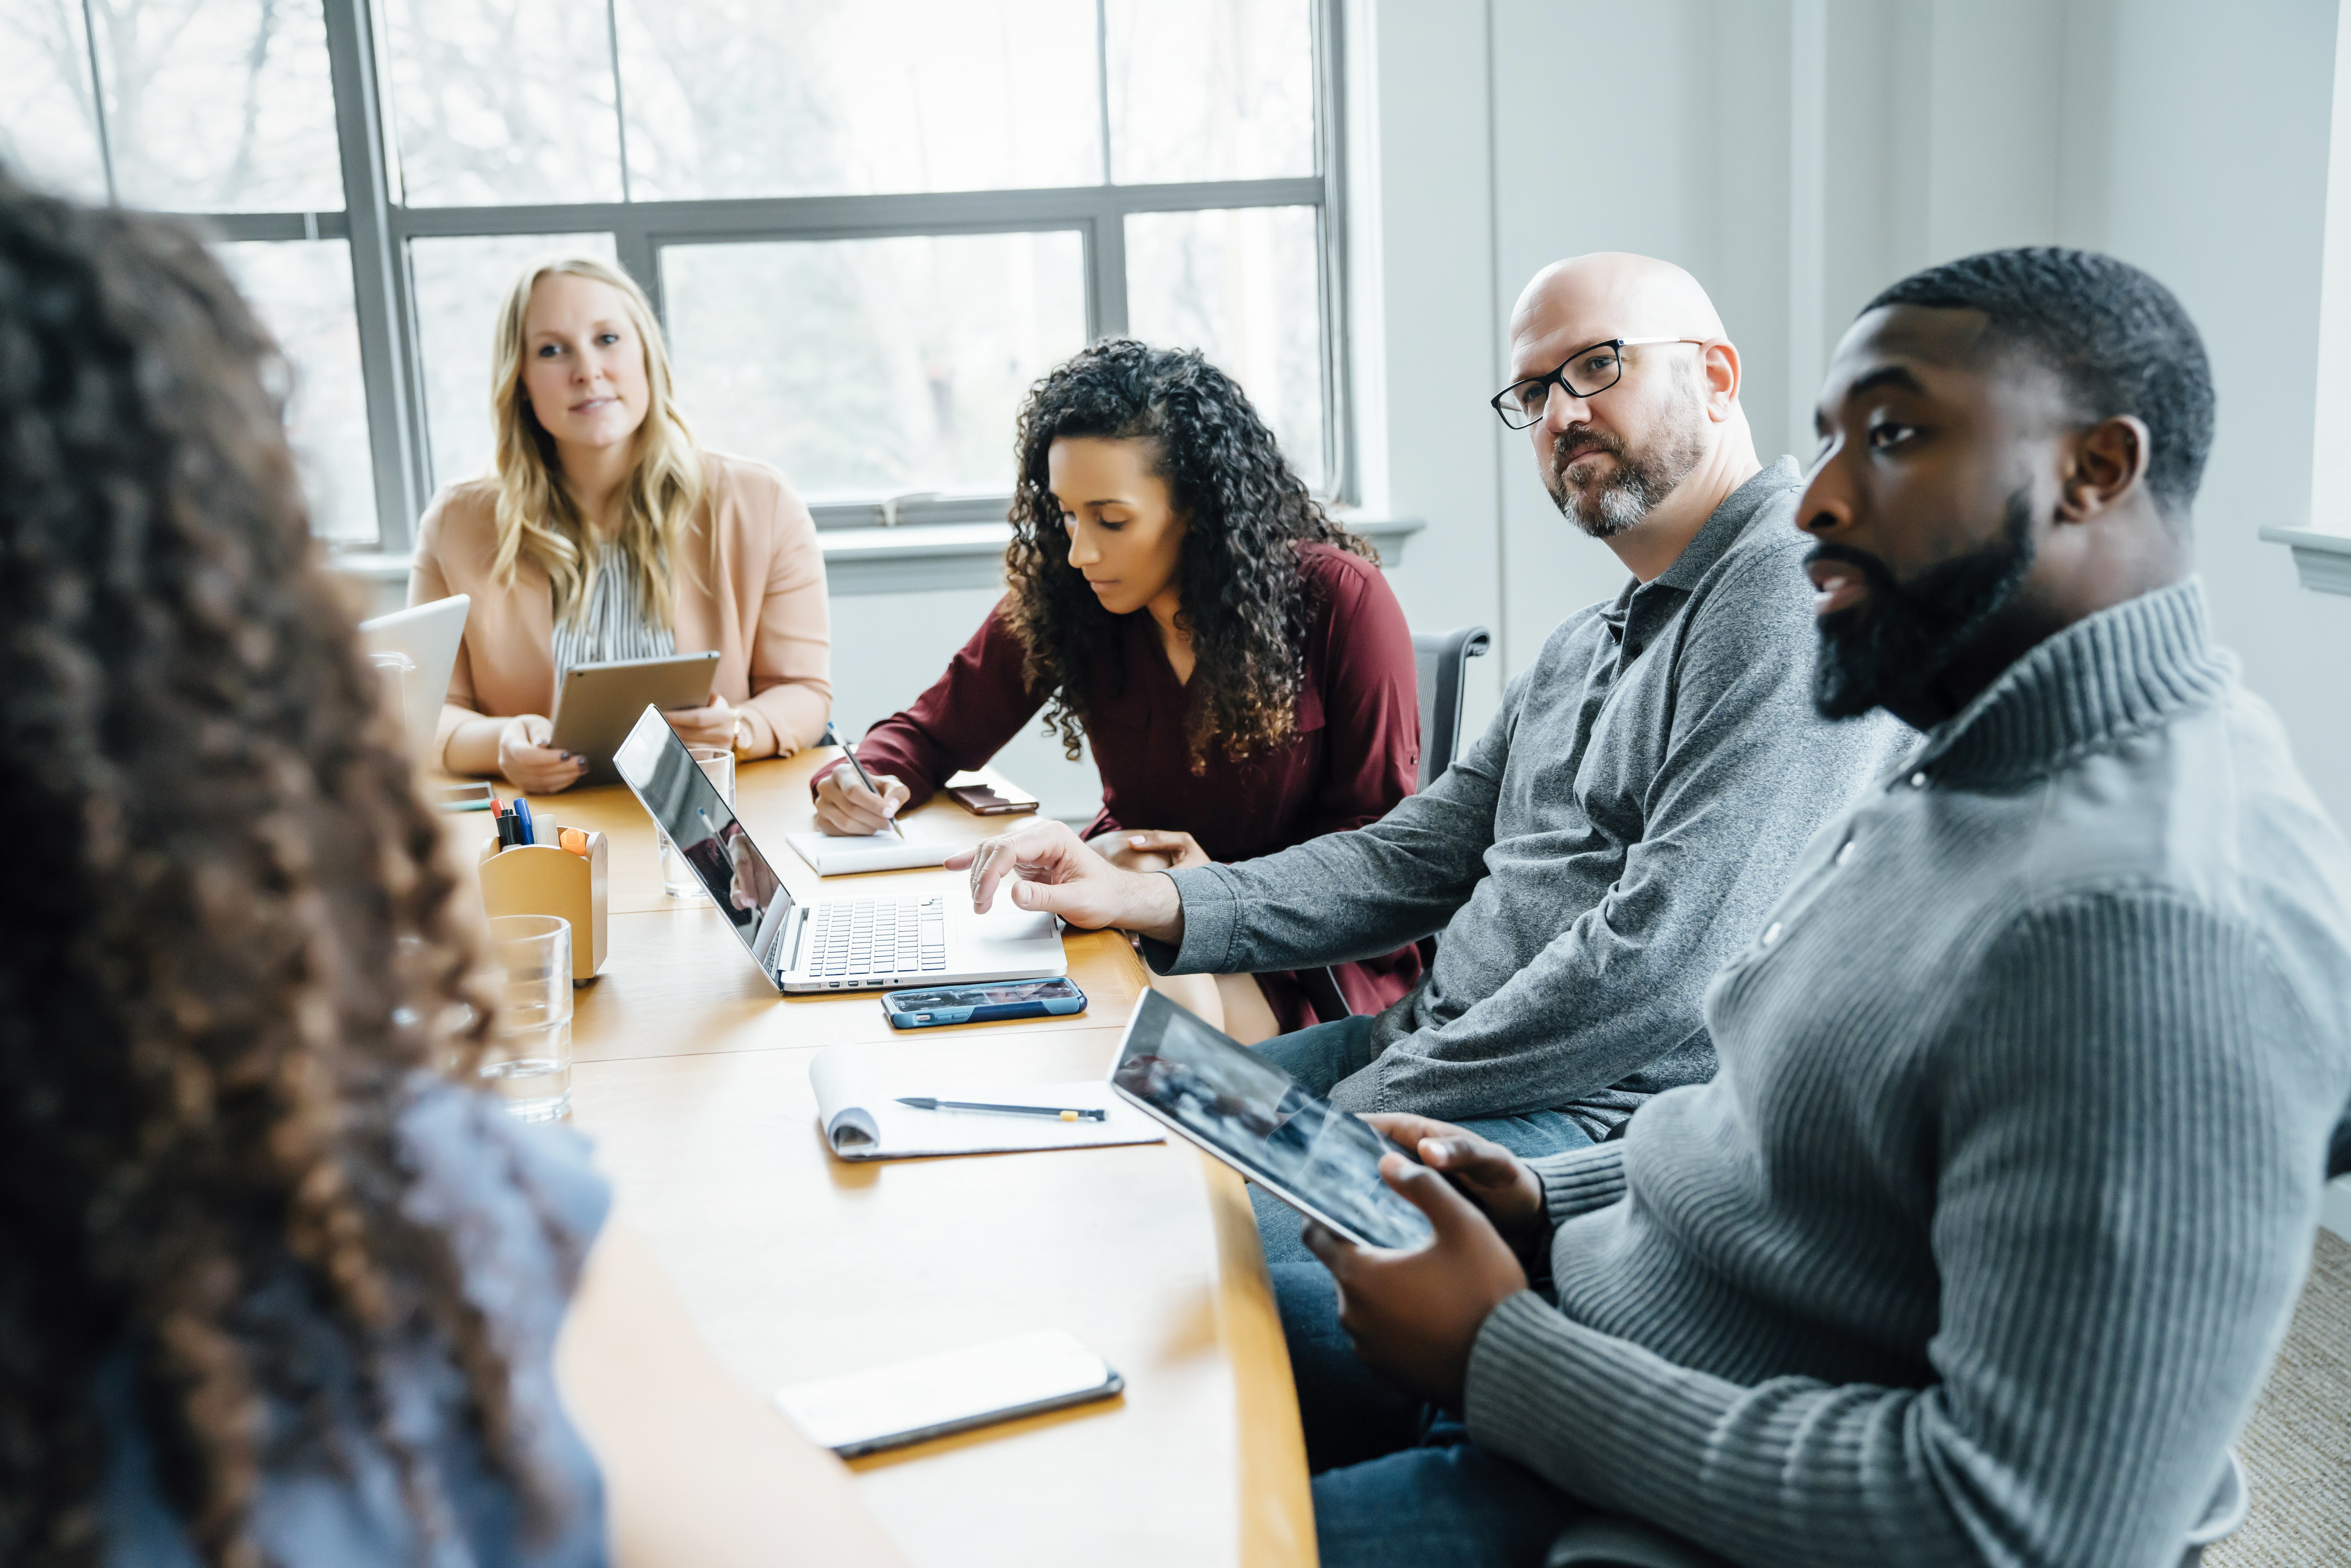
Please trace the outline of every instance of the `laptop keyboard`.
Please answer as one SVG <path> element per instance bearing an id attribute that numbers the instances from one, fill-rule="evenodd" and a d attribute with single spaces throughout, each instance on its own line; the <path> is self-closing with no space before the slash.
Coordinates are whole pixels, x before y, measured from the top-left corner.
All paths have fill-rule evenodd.
<path id="1" fill-rule="evenodd" d="M 943 896 L 926 898 L 832 900 L 812 904 L 808 919 L 807 940 L 810 956 L 805 973 L 810 979 L 851 987 L 874 978 L 943 972 L 946 969 L 946 920 Z"/>

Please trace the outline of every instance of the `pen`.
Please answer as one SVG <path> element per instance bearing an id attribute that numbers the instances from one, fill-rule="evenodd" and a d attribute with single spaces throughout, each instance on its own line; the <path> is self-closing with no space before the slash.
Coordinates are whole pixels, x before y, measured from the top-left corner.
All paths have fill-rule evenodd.
<path id="1" fill-rule="evenodd" d="M 526 800 L 518 796 L 513 802 L 517 823 L 517 836 L 518 844 L 528 845 L 536 842 L 532 826 L 532 817 Z"/>
<path id="2" fill-rule="evenodd" d="M 853 750 L 839 739 L 833 726 L 829 720 L 824 737 L 825 743 L 840 747 L 859 780 L 870 792 L 879 797 L 881 792 L 875 789 L 870 777 L 866 774 Z M 888 824 L 894 834 L 902 840 L 905 837 L 893 817 L 888 820 Z"/>
<path id="3" fill-rule="evenodd" d="M 1066 1122 L 1088 1121 L 1105 1122 L 1107 1112 L 1102 1109 L 1075 1109 L 1041 1106 L 962 1102 L 925 1097 L 900 1097 L 898 1103 L 914 1108 L 926 1110 L 965 1110 L 1054 1117 Z"/>

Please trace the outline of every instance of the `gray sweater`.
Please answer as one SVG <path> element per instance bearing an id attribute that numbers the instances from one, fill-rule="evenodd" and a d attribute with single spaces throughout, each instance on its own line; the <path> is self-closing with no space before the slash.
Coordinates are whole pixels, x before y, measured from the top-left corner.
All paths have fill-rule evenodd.
<path id="1" fill-rule="evenodd" d="M 1793 509 L 1800 486 L 1794 460 L 1782 458 L 1727 497 L 1666 573 L 1570 616 L 1507 691 L 1499 716 L 1443 777 L 1373 824 L 1258 860 L 1176 873 L 1186 923 L 1180 950 L 1146 945 L 1153 964 L 1172 972 L 1257 972 L 1372 956 L 1442 929 L 1437 961 L 1421 986 L 1374 1020 L 1375 1061 L 1339 1085 L 1332 1098 L 1345 1109 L 1408 1111 L 1456 1118 L 1562 1108 L 1599 1137 L 1655 1091 L 1710 1077 L 1715 1061 L 1699 1012 L 1705 983 L 1757 929 L 1810 836 L 1917 738 L 1889 717 L 1834 726 L 1816 716 L 1808 695 L 1816 639 Z"/>
<path id="2" fill-rule="evenodd" d="M 1556 1308 L 1531 1291 L 1504 1301 L 1481 1330 L 1469 1367 L 1466 1416 L 1472 1437 L 1595 1505 L 1651 1519 L 1746 1564 L 2172 1564 L 2283 1333 L 2308 1260 L 2326 1138 L 2351 1087 L 2351 855 L 2297 775 L 2277 722 L 2207 640 L 2200 591 L 2192 583 L 2151 594 L 2078 623 L 2033 650 L 1812 844 L 1788 893 L 1706 998 L 1720 1076 L 1654 1099 L 1618 1143 L 1537 1162 L 1549 1193 Z"/>

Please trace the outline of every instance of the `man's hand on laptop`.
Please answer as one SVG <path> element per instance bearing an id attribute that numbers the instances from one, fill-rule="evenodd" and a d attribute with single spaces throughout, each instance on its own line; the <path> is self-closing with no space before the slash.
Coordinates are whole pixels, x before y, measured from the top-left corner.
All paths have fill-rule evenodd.
<path id="1" fill-rule="evenodd" d="M 1339 1291 L 1339 1319 L 1361 1361 L 1422 1397 L 1456 1411 L 1460 1408 L 1470 1354 L 1484 1322 L 1495 1307 L 1529 1286 L 1519 1258 L 1481 1210 L 1434 1171 L 1391 1153 L 1382 1157 L 1379 1174 L 1391 1188 L 1424 1211 L 1435 1233 L 1426 1244 L 1405 1252 L 1358 1246 L 1317 1221 L 1306 1222 L 1303 1242 L 1330 1270 Z"/>
<path id="2" fill-rule="evenodd" d="M 1447 1176 L 1456 1186 L 1485 1213 L 1499 1231 L 1524 1259 L 1551 1234 L 1541 1182 L 1526 1164 L 1505 1146 L 1456 1125 L 1409 1113 L 1370 1113 L 1363 1118 L 1395 1144 L 1412 1151 L 1423 1164 Z"/>
<path id="3" fill-rule="evenodd" d="M 1051 913 L 1081 928 L 1121 927 L 1171 944 L 1180 943 L 1183 928 L 1183 906 L 1174 883 L 1165 873 L 1123 871 L 1090 848 L 1065 824 L 1045 821 L 984 841 L 973 850 L 959 852 L 945 861 L 946 869 L 969 869 L 974 911 L 987 913 L 1008 876 L 1015 879 L 1005 894 L 1018 909 Z"/>

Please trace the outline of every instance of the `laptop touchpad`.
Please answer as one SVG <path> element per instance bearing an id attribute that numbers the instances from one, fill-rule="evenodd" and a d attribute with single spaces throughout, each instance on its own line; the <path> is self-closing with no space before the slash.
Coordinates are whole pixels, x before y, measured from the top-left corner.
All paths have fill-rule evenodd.
<path id="1" fill-rule="evenodd" d="M 1051 939 L 1057 936 L 1056 919 L 1049 913 L 1024 911 L 1010 903 L 1008 892 L 999 894 L 992 909 L 985 914 L 973 914 L 967 905 L 960 913 L 959 933 L 967 939 L 992 942 L 1022 942 Z"/>

